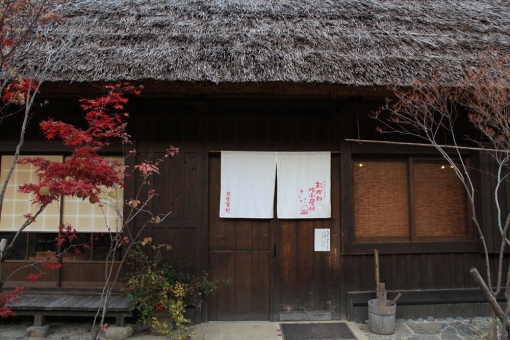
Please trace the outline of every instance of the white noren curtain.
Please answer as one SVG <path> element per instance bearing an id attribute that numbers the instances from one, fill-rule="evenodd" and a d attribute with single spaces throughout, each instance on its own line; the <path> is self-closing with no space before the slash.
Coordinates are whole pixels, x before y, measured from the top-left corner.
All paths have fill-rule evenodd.
<path id="1" fill-rule="evenodd" d="M 291 219 L 304 218 L 331 218 L 331 152 L 278 152 L 277 175 L 277 214 L 278 218 L 287 218 Z"/>
<path id="2" fill-rule="evenodd" d="M 254 152 L 232 151 L 221 151 L 221 176 L 220 217 L 225 218 L 273 218 L 273 212 L 277 154 L 276 152 Z"/>

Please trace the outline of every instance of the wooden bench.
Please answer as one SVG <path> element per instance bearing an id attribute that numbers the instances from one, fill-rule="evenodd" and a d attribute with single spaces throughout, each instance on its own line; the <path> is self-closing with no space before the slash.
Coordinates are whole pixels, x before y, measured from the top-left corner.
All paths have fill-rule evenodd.
<path id="1" fill-rule="evenodd" d="M 46 294 L 33 294 L 27 293 L 21 296 L 21 301 L 7 306 L 18 315 L 34 315 L 34 326 L 39 327 L 43 325 L 46 316 L 95 316 L 99 309 L 102 313 L 101 295 L 78 295 Z M 111 296 L 109 302 L 106 314 L 107 317 L 116 317 L 116 326 L 125 327 L 125 318 L 133 316 L 129 311 L 131 304 L 131 299 L 121 296 Z"/>

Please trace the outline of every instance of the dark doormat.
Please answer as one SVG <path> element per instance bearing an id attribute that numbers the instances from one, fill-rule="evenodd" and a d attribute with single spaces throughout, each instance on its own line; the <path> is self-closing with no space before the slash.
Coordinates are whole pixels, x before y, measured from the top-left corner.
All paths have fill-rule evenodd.
<path id="1" fill-rule="evenodd" d="M 357 339 L 348 327 L 346 323 L 340 322 L 334 322 L 332 323 L 284 323 L 280 324 L 284 340 L 355 340 Z"/>

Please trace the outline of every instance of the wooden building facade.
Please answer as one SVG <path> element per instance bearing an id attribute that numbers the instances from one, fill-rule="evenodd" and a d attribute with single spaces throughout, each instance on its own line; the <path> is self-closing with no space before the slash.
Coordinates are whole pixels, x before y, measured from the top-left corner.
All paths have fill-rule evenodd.
<path id="1" fill-rule="evenodd" d="M 464 222 L 467 229 L 451 237 L 428 237 L 394 236 L 398 221 L 385 221 L 386 230 L 374 232 L 373 238 L 356 235 L 356 220 L 366 218 L 356 212 L 356 205 L 364 204 L 359 198 L 368 197 L 373 200 L 387 192 L 386 186 L 398 185 L 381 176 L 391 176 L 394 170 L 370 176 L 370 194 L 355 194 L 355 174 L 360 162 L 381 161 L 388 163 L 426 160 L 441 163 L 441 158 L 433 148 L 362 144 L 345 140 L 359 135 L 378 139 L 375 122 L 367 115 L 383 103 L 383 98 L 271 96 L 179 96 L 143 95 L 138 98 L 130 98 L 128 126 L 137 150 L 137 162 L 159 158 L 170 144 L 180 148 L 180 154 L 163 164 L 160 175 L 153 178 L 151 186 L 160 194 L 151 202 L 153 213 L 172 213 L 165 221 L 159 224 L 150 224 L 141 231 L 140 238 L 151 237 L 158 243 L 169 243 L 173 249 L 166 257 L 182 253 L 192 264 L 196 275 L 206 271 L 213 277 L 230 280 L 230 285 L 221 284 L 218 293 L 209 298 L 199 320 L 317 320 L 366 318 L 366 303 L 374 294 L 375 283 L 373 249 L 380 251 L 381 281 L 391 291 L 404 293 L 396 315 L 405 318 L 485 315 L 489 310 L 468 271 L 473 266 L 483 273 L 484 259 L 469 221 L 467 207 L 460 203 L 465 215 L 455 218 Z M 221 150 L 264 151 L 331 151 L 331 219 L 225 219 L 219 217 Z M 104 284 L 104 262 L 91 254 L 91 258 L 67 259 L 59 271 L 50 270 L 37 284 L 42 287 L 97 288 Z M 50 96 L 48 100 L 58 106 L 41 108 L 36 115 L 68 118 L 73 107 L 77 121 L 81 115 L 74 96 Z M 13 269 L 33 261 L 34 250 L 41 250 L 40 241 L 53 238 L 45 233 L 26 233 L 26 246 L 19 245 L 29 255 L 5 262 L 4 277 Z M 23 154 L 65 154 L 66 150 L 55 142 L 38 141 L 37 127 L 33 124 Z M 314 252 L 314 231 L 318 228 L 328 228 L 331 233 L 331 251 Z M 479 199 L 481 217 L 488 224 L 493 216 L 489 190 Z M 467 159 L 483 167 L 490 166 L 488 157 L 471 152 L 466 154 Z M 140 183 L 133 179 L 125 189 L 124 198 L 130 198 Z M 383 220 L 395 214 L 374 207 L 370 213 Z M 11 284 L 20 284 L 30 269 L 26 268 L 11 279 Z M 477 176 L 479 187 L 490 187 L 491 175 Z M 486 230 L 491 250 L 495 252 L 495 230 Z M 0 143 L 2 154 L 12 153 L 13 141 Z M 136 234 L 146 223 L 146 218 L 140 217 L 133 226 Z M 398 210 L 399 199 L 384 196 L 387 201 Z M 459 206 L 458 202 L 447 207 L 450 213 Z M 121 150 L 112 148 L 108 155 L 120 154 Z M 431 209 L 428 214 L 439 214 Z M 3 129 L 2 136 L 9 136 Z"/>
<path id="2" fill-rule="evenodd" d="M 241 4 L 235 1 L 113 0 L 92 2 L 71 0 L 62 11 L 66 22 L 51 31 L 54 39 L 40 39 L 20 59 L 20 72 L 30 75 L 56 51 L 57 60 L 45 76 L 41 96 L 51 104 L 37 110 L 36 118 L 52 117 L 78 123 L 81 115 L 77 99 L 96 95 L 103 82 L 127 81 L 146 86 L 141 97 L 129 99 L 129 130 L 138 153 L 136 161 L 158 158 L 170 144 L 180 148 L 180 154 L 168 162 L 151 184 L 160 194 L 151 202 L 154 213 L 172 213 L 164 222 L 144 229 L 141 235 L 173 246 L 172 256 L 181 252 L 192 264 L 197 276 L 203 272 L 231 282 L 209 298 L 196 321 L 219 320 L 317 320 L 366 318 L 366 302 L 374 296 L 375 287 L 373 250 L 380 251 L 381 279 L 392 294 L 403 293 L 396 316 L 405 318 L 485 315 L 489 310 L 468 271 L 471 267 L 484 268 L 483 257 L 471 221 L 465 197 L 433 148 L 349 142 L 345 139 L 380 139 L 415 142 L 398 135 L 381 136 L 369 114 L 380 107 L 392 93 L 385 88 L 389 83 L 405 87 L 437 70 L 452 86 L 476 65 L 482 51 L 493 47 L 510 52 L 509 5 L 492 1 L 388 1 L 368 2 L 353 0 L 323 2 L 314 0 L 274 1 L 256 0 Z M 219 217 L 221 160 L 220 151 L 331 151 L 331 219 L 224 219 Z M 38 284 L 50 287 L 100 287 L 103 283 L 102 238 L 93 231 L 80 237 L 94 241 L 89 255 L 66 262 L 61 269 L 45 276 Z M 479 191 L 477 205 L 493 258 L 498 244 L 491 193 L 493 164 L 487 155 L 468 151 L 463 156 L 481 173 L 474 174 Z M 5 263 L 3 274 L 31 262 L 38 251 L 51 251 L 52 234 L 27 232 L 20 241 L 17 257 Z M 44 142 L 34 123 L 23 148 L 23 154 L 64 155 L 69 151 L 52 142 Z M 4 123 L 0 127 L 0 152 L 3 157 L 13 153 L 17 132 Z M 314 229 L 330 229 L 330 252 L 314 252 Z M 458 136 L 473 135 L 466 117 L 461 117 Z M 124 197 L 132 199 L 138 180 L 131 180 L 125 188 Z M 25 268 L 11 278 L 14 284 L 25 279 Z M 105 155 L 121 156 L 121 150 L 112 146 Z M 131 226 L 137 232 L 144 223 L 142 218 Z"/>

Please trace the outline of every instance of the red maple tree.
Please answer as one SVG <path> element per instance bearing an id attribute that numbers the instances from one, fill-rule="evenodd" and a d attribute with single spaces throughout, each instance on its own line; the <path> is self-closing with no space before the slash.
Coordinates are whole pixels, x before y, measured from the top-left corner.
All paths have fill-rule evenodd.
<path id="1" fill-rule="evenodd" d="M 47 140 L 57 138 L 61 139 L 65 145 L 72 148 L 72 154 L 63 163 L 50 161 L 39 157 L 24 158 L 18 164 L 31 164 L 35 167 L 39 182 L 26 184 L 20 187 L 20 192 L 35 194 L 34 203 L 45 205 L 57 200 L 62 196 L 76 196 L 84 198 L 89 197 L 91 203 L 98 202 L 102 186 L 107 187 L 124 186 L 123 178 L 124 170 L 122 164 L 114 161 L 109 161 L 97 154 L 102 147 L 109 145 L 109 138 L 120 138 L 123 142 L 127 142 L 129 137 L 125 131 L 126 125 L 123 121 L 123 117 L 129 117 L 128 113 L 124 111 L 124 106 L 129 100 L 122 95 L 127 93 L 140 94 L 139 90 L 133 86 L 126 83 L 104 87 L 109 91 L 108 94 L 97 99 L 81 99 L 81 106 L 86 112 L 85 118 L 88 126 L 85 130 L 60 121 L 55 121 L 51 119 L 41 122 L 41 128 Z"/>
<path id="2" fill-rule="evenodd" d="M 6 305 L 10 304 L 11 303 L 19 301 L 21 295 L 25 292 L 25 288 L 23 287 L 17 287 L 10 291 L 0 293 L 0 317 L 5 318 L 10 316 L 14 316 L 14 314 Z"/>
<path id="3" fill-rule="evenodd" d="M 91 204 L 99 203 L 99 195 L 104 188 L 123 187 L 125 167 L 117 161 L 110 161 L 99 155 L 100 149 L 110 144 L 112 138 L 121 139 L 123 143 L 129 142 L 129 135 L 125 132 L 126 124 L 122 119 L 130 115 L 123 109 L 128 100 L 125 95 L 129 94 L 140 95 L 139 88 L 124 83 L 105 87 L 107 94 L 96 99 L 81 99 L 81 107 L 85 112 L 86 128 L 82 129 L 61 121 L 49 119 L 40 123 L 45 138 L 49 140 L 57 138 L 62 140 L 63 144 L 71 148 L 71 155 L 62 162 L 50 161 L 40 157 L 31 157 L 18 160 L 17 164 L 32 164 L 36 169 L 35 173 L 39 179 L 38 183 L 27 183 L 19 187 L 20 192 L 33 194 L 33 203 L 39 207 L 34 214 L 23 215 L 26 219 L 6 249 L 7 253 L 12 248 L 18 235 L 35 220 L 48 204 L 60 200 L 61 197 L 68 196 L 88 197 Z M 11 291 L 0 293 L 0 318 L 14 315 L 6 305 L 16 300 L 25 291 L 21 286 Z M 54 242 L 59 245 L 77 238 L 75 229 L 70 224 L 62 224 L 59 235 Z M 60 268 L 61 264 L 43 260 L 41 265 L 52 269 Z M 27 280 L 33 282 L 42 277 L 42 273 L 28 274 Z M 15 85 L 4 92 L 4 98 L 13 96 L 11 91 L 19 91 Z M 63 251 L 78 251 L 76 245 L 71 245 L 71 248 Z M 7 257 L 2 256 L 2 262 Z"/>

